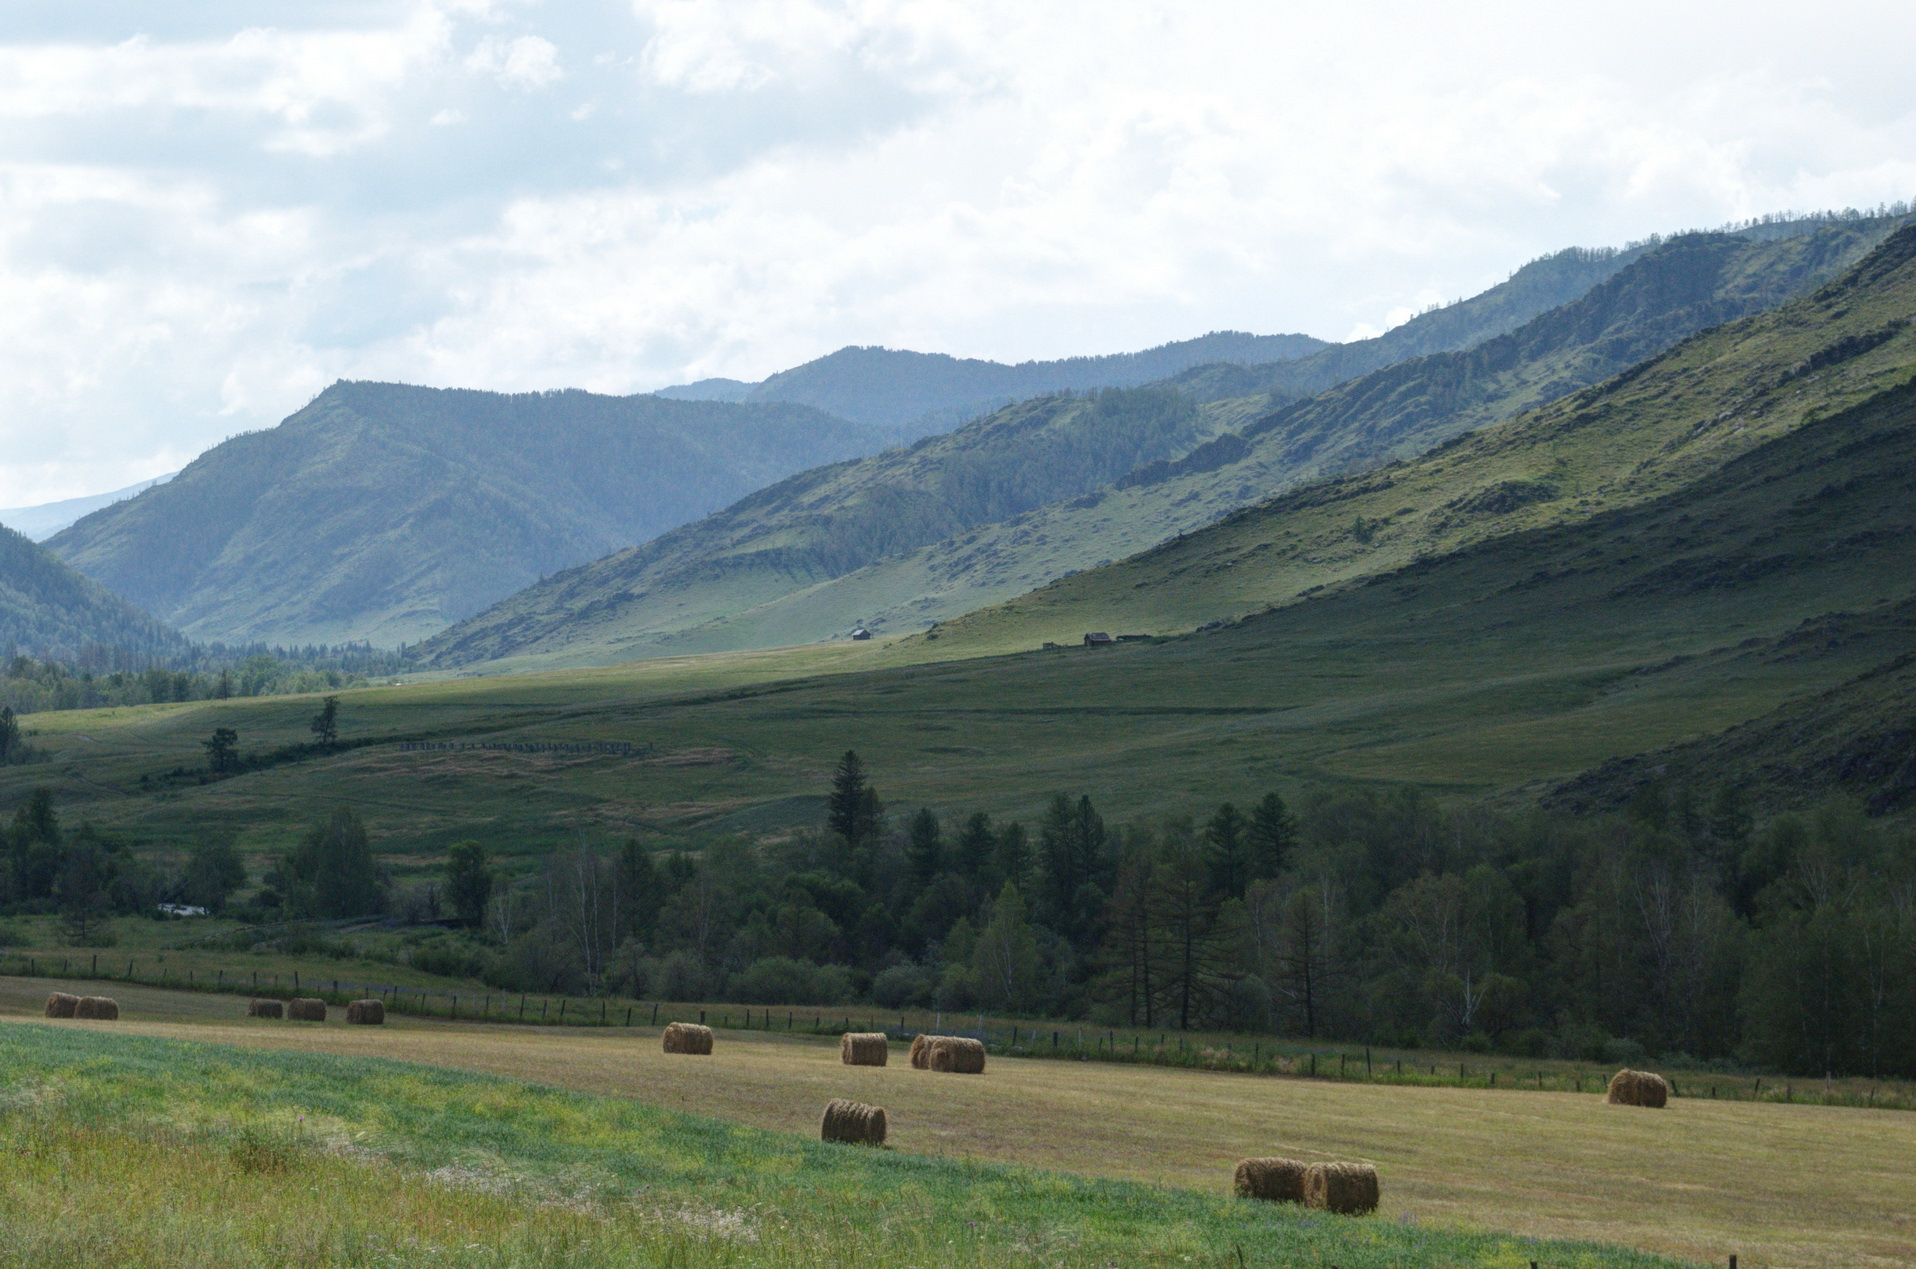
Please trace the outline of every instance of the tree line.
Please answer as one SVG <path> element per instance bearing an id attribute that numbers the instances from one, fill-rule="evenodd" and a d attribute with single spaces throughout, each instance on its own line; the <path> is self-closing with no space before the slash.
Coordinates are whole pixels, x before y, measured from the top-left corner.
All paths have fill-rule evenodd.
<path id="1" fill-rule="evenodd" d="M 1799 1073 L 1916 1076 L 1916 839 L 1840 799 L 1755 823 L 1736 792 L 1647 788 L 1624 814 L 1596 817 L 1437 805 L 1411 791 L 1325 790 L 1292 802 L 1271 789 L 1191 815 L 1112 825 L 1085 794 L 1053 796 L 1029 825 L 984 813 L 888 812 L 855 752 L 840 760 L 818 829 L 771 840 L 713 839 L 697 850 L 655 850 L 634 839 L 607 850 L 583 839 L 509 873 L 476 840 L 454 844 L 437 876 L 401 889 L 380 869 L 364 826 L 350 809 L 324 817 L 264 873 L 241 914 L 260 921 L 392 913 L 461 928 L 411 938 L 413 964 L 508 989 L 784 1005 L 866 1004 L 1079 1019 L 1154 1029 L 1223 1029 L 1395 1046 L 1452 1048 L 1623 1062 L 1646 1058 L 1759 1065 Z M 5 900 L 16 909 L 77 911 L 82 893 L 128 911 L 164 892 L 229 900 L 245 876 L 216 844 L 196 849 L 173 873 L 156 872 L 88 828 L 63 839 L 44 793 L 17 809 L 9 834 Z"/>
<path id="2" fill-rule="evenodd" d="M 1075 1018 L 1154 1029 L 1224 1029 L 1411 1047 L 1439 1047 L 1625 1062 L 1645 1058 L 1755 1064 L 1794 1072 L 1916 1076 L 1916 840 L 1840 799 L 1756 825 L 1734 789 L 1699 796 L 1651 787 L 1623 814 L 1594 818 L 1437 805 L 1413 792 L 1321 791 L 1294 807 L 1275 791 L 1157 822 L 1108 825 L 1089 796 L 1056 794 L 1030 826 L 983 813 L 889 815 L 855 754 L 845 754 L 834 777 L 821 830 L 774 843 L 716 840 L 696 853 L 572 845 L 510 883 L 495 875 L 478 843 L 459 846 L 444 891 L 465 893 L 461 969 L 508 988 L 783 1004 L 865 1003 Z"/>

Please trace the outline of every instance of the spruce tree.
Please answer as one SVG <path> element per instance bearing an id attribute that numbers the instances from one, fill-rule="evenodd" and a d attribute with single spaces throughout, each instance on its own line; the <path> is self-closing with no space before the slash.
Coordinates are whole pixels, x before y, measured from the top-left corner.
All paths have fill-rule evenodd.
<path id="1" fill-rule="evenodd" d="M 1277 792 L 1269 792 L 1261 799 L 1254 809 L 1246 834 L 1250 857 L 1250 879 L 1275 877 L 1282 872 L 1297 838 L 1297 828 L 1282 797 Z"/>
<path id="2" fill-rule="evenodd" d="M 446 898 L 456 918 L 467 927 L 477 927 L 483 922 L 494 881 L 483 846 L 475 840 L 465 840 L 449 846 L 445 870 Z"/>
<path id="3" fill-rule="evenodd" d="M 921 808 L 914 816 L 910 824 L 906 850 L 907 862 L 912 879 L 918 889 L 922 889 L 944 869 L 944 848 L 940 826 L 936 815 L 928 808 Z"/>
<path id="4" fill-rule="evenodd" d="M 1251 878 L 1252 861 L 1248 839 L 1248 824 L 1232 803 L 1226 802 L 1220 806 L 1206 826 L 1207 859 L 1212 888 L 1215 893 L 1230 898 L 1241 898 Z"/>
<path id="5" fill-rule="evenodd" d="M 994 862 L 993 858 L 996 842 L 989 815 L 981 811 L 972 814 L 966 821 L 955 844 L 953 865 L 956 871 L 973 881 L 989 883 Z"/>
<path id="6" fill-rule="evenodd" d="M 209 771 L 214 774 L 221 774 L 236 770 L 238 766 L 237 734 L 233 729 L 222 727 L 216 729 L 210 738 L 202 743 L 207 753 Z"/>
<path id="7" fill-rule="evenodd" d="M 841 836 L 854 852 L 876 838 L 881 830 L 882 809 L 874 789 L 868 784 L 861 761 L 855 751 L 847 750 L 836 770 L 828 803 L 827 828 Z"/>

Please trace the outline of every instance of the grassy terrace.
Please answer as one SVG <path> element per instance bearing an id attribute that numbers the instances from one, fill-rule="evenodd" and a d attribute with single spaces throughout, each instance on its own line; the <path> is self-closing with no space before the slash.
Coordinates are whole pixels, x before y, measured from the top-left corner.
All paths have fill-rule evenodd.
<path id="1" fill-rule="evenodd" d="M 822 1143 L 610 1096 L 373 1058 L 251 1050 L 26 1023 L 0 1028 L 6 1078 L 0 1122 L 0 1178 L 9 1217 L 0 1230 L 0 1263 L 46 1265 L 462 1264 L 677 1265 L 809 1265 L 878 1259 L 963 1265 L 1168 1264 L 1502 1265 L 1539 1257 L 1557 1265 L 1650 1267 L 1671 1261 L 1612 1247 L 1521 1239 L 1399 1220 L 1336 1218 L 1169 1187 Z M 818 1109 L 794 1087 L 806 1118 Z"/>
<path id="2" fill-rule="evenodd" d="M 1257 1078 L 1227 1073 L 996 1057 L 981 1079 L 910 1071 L 898 1049 L 886 1069 L 842 1067 L 834 1045 L 777 1033 L 724 1032 L 711 1059 L 667 1058 L 653 1029 L 524 1028 L 397 1017 L 383 1029 L 246 1020 L 229 997 L 115 988 L 126 1011 L 118 1024 L 46 1023 L 35 1019 L 45 982 L 0 985 L 0 1071 L 12 1106 L 77 1077 L 100 1124 L 168 1123 L 219 1154 L 246 1125 L 287 1132 L 306 1113 L 309 1134 L 338 1156 L 370 1151 L 411 1178 L 437 1169 L 511 1175 L 510 1193 L 550 1199 L 555 1178 L 597 1177 L 601 1197 L 645 1191 L 670 1209 L 791 1214 L 795 1194 L 807 1195 L 804 1238 L 823 1239 L 818 1211 L 859 1211 L 896 1161 L 927 1168 L 921 1221 L 935 1236 L 901 1225 L 886 1257 L 936 1252 L 1004 1263 L 1233 1264 L 1240 1238 L 1249 1264 L 1599 1265 L 1645 1263 L 1617 1253 L 1550 1245 L 1549 1239 L 1594 1240 L 1719 1265 L 1734 1251 L 1745 1265 L 1890 1265 L 1916 1256 L 1906 1214 L 1915 1204 L 1916 1117 L 1891 1111 L 1682 1098 L 1663 1113 L 1605 1106 L 1596 1095 Z M 1385 1180 L 1381 1215 L 1355 1222 L 1250 1208 L 1224 1198 L 1235 1159 L 1262 1153 L 1371 1160 Z M 780 1133 L 815 1136 L 818 1109 L 836 1095 L 876 1102 L 891 1111 L 893 1152 L 854 1156 L 842 1181 L 813 1175 L 808 1159 L 835 1157 Z M 663 1175 L 660 1151 L 684 1168 L 717 1166 L 705 1148 L 642 1143 L 681 1112 L 743 1126 L 755 1135 L 696 1138 L 777 1146 L 770 1158 L 743 1171 Z M 541 1107 L 583 1105 L 581 1122 L 614 1115 L 634 1133 L 575 1147 L 569 1129 L 534 1149 L 553 1130 L 512 1119 L 531 1098 Z M 1040 1187 L 1071 1202 L 1013 1201 L 1008 1192 L 1041 1182 L 983 1164 L 1051 1169 Z M 437 1071 L 396 1074 L 385 1058 L 482 1073 L 508 1082 L 473 1086 Z M 474 1099 L 512 1111 L 491 1128 L 467 1121 Z M 554 1088 L 627 1102 L 548 1102 Z M 448 1108 L 445 1133 L 430 1127 L 419 1103 Z M 1139 1188 L 1087 1188 L 1060 1172 Z M 1136 1223 L 1107 1225 L 1106 1199 Z M 1464 1234 L 1485 1228 L 1513 1231 L 1501 1239 Z M 846 1251 L 873 1255 L 869 1244 L 838 1242 Z M 1340 1242 L 1286 1242 L 1343 1232 Z"/>

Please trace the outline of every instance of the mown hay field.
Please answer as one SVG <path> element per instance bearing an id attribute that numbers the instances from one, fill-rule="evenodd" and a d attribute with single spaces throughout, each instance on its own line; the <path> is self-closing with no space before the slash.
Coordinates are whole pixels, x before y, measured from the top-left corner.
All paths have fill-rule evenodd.
<path id="1" fill-rule="evenodd" d="M 1678 1098 L 1662 1111 L 1604 1105 L 1602 1095 L 1350 1084 L 1102 1064 L 994 1057 L 982 1078 L 910 1070 L 901 1051 L 888 1067 L 846 1067 L 833 1043 L 720 1030 L 714 1055 L 694 1062 L 662 1054 L 656 1028 L 565 1030 L 437 1023 L 395 1016 L 384 1029 L 293 1025 L 244 1017 L 244 1001 L 128 987 L 120 1023 L 71 1024 L 38 1018 L 53 981 L 0 980 L 0 1014 L 22 1021 L 267 1047 L 412 1060 L 621 1097 L 797 1135 L 814 1136 L 821 1106 L 837 1096 L 886 1106 L 890 1145 L 899 1151 L 1042 1167 L 1227 1195 L 1238 1159 L 1266 1155 L 1371 1161 L 1382 1174 L 1381 1220 L 1604 1241 L 1720 1265 L 1735 1251 L 1745 1266 L 1908 1265 L 1916 1256 L 1916 1113 Z"/>

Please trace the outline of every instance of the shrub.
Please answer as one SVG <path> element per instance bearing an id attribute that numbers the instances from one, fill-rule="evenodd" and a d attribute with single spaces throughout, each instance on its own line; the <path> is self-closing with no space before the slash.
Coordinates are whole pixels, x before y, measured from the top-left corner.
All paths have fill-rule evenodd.
<path id="1" fill-rule="evenodd" d="M 928 971 L 914 964 L 907 963 L 893 966 L 879 973 L 873 981 L 870 994 L 873 1002 L 882 1007 L 892 1009 L 928 1004 L 932 996 L 933 980 Z"/>
<path id="2" fill-rule="evenodd" d="M 744 1003 L 812 1005 L 838 1004 L 847 1001 L 852 993 L 849 973 L 840 966 L 817 967 L 808 962 L 775 956 L 762 958 L 731 978 L 729 996 Z"/>

